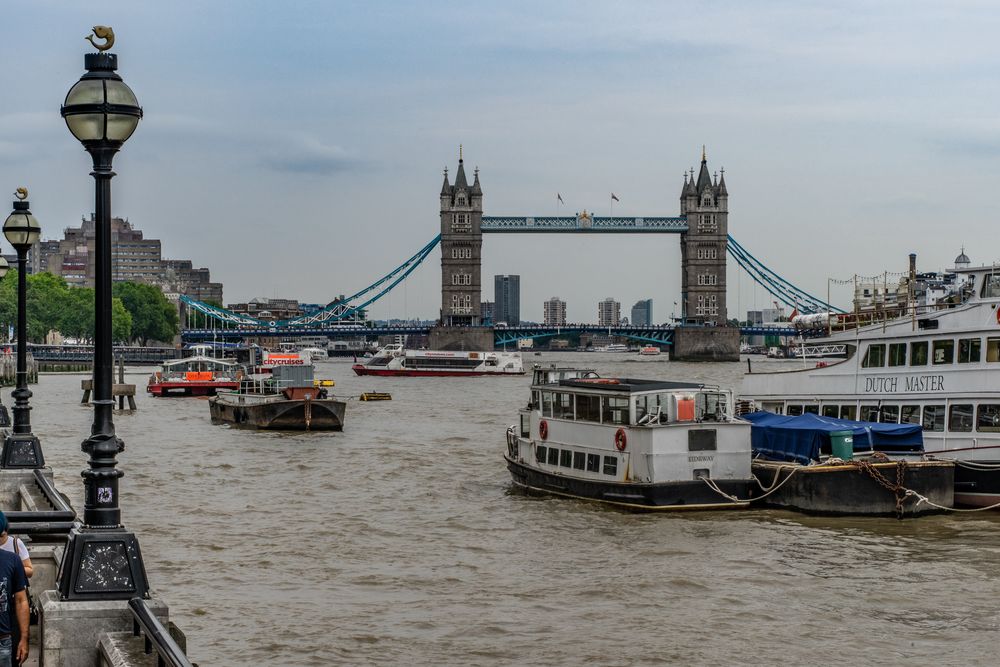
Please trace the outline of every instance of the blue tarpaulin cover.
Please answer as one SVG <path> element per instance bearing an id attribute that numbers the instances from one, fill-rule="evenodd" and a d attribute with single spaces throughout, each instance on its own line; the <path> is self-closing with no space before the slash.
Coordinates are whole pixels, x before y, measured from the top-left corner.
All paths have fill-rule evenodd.
<path id="1" fill-rule="evenodd" d="M 923 453 L 922 428 L 920 424 L 898 424 L 865 422 L 826 417 L 810 414 L 795 416 L 779 415 L 759 410 L 742 417 L 752 423 L 751 442 L 754 456 L 783 461 L 792 461 L 804 464 L 819 460 L 821 448 L 830 452 L 830 432 L 850 430 L 853 434 L 854 451 L 880 451 L 888 453 Z"/>

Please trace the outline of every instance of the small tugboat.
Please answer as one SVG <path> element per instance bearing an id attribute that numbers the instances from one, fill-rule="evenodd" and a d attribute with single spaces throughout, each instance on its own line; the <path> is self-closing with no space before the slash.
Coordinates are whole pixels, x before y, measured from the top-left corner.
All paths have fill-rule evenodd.
<path id="1" fill-rule="evenodd" d="M 228 423 L 238 427 L 279 430 L 342 430 L 346 405 L 343 401 L 328 398 L 326 389 L 313 387 L 312 364 L 300 365 L 276 365 L 270 374 L 256 374 L 243 380 L 238 391 L 220 393 L 209 401 L 212 423 Z"/>
<path id="2" fill-rule="evenodd" d="M 599 378 L 591 371 L 535 367 L 529 405 L 520 413 L 520 425 L 508 427 L 505 459 L 515 485 L 526 490 L 597 501 L 632 510 L 684 510 L 738 508 L 748 506 L 751 485 L 750 424 L 734 417 L 732 392 L 696 383 L 668 382 L 623 378 Z"/>
<path id="3" fill-rule="evenodd" d="M 161 370 L 150 376 L 146 391 L 155 396 L 199 396 L 214 395 L 219 389 L 235 389 L 239 387 L 240 381 L 244 374 L 242 365 L 234 362 L 199 355 L 164 362 Z"/>
<path id="4" fill-rule="evenodd" d="M 952 461 L 927 460 L 924 455 L 921 425 L 860 422 L 814 415 L 786 416 L 760 411 L 743 416 L 752 423 L 753 472 L 763 491 L 753 503 L 817 514 L 844 515 L 894 515 L 898 517 L 943 511 L 953 508 L 955 465 Z"/>
<path id="5" fill-rule="evenodd" d="M 365 364 L 356 363 L 351 367 L 357 375 L 392 376 L 414 376 L 423 377 L 446 376 L 523 375 L 524 371 L 521 354 L 516 352 L 407 350 L 400 343 L 384 347 Z"/>

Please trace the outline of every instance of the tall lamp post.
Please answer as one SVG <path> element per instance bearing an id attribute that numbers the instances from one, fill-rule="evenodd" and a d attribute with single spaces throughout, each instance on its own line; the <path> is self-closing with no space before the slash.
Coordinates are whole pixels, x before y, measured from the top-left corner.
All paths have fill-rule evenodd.
<path id="1" fill-rule="evenodd" d="M 88 468 L 82 471 L 85 489 L 83 526 L 71 532 L 59 573 L 59 592 L 63 600 L 84 599 L 116 600 L 148 595 L 148 585 L 137 537 L 122 525 L 118 494 L 119 480 L 124 473 L 116 468 L 116 455 L 124 450 L 124 443 L 116 435 L 112 415 L 113 406 L 112 393 L 111 186 L 113 157 L 138 126 L 142 111 L 134 94 L 117 73 L 117 55 L 105 52 L 114 44 L 114 33 L 109 27 L 97 26 L 93 35 L 106 41 L 100 45 L 91 40 L 99 52 L 84 55 L 86 72 L 67 94 L 61 113 L 70 131 L 83 145 L 92 158 L 95 183 L 95 319 L 93 423 L 90 436 L 82 444 L 82 450 L 89 454 Z"/>
<path id="2" fill-rule="evenodd" d="M 10 426 L 10 416 L 5 405 L 0 402 L 0 427 L 6 427 Z M 8 272 L 9 268 L 9 264 L 5 258 L 0 257 L 0 279 L 4 278 Z"/>
<path id="3" fill-rule="evenodd" d="M 27 384 L 27 361 L 26 274 L 27 252 L 40 236 L 40 225 L 29 210 L 28 193 L 25 188 L 18 188 L 12 212 L 3 225 L 3 234 L 14 248 L 18 257 L 18 276 L 17 297 L 18 301 L 16 389 L 11 393 L 15 401 L 13 409 L 13 432 L 4 440 L 0 462 L 1 468 L 39 468 L 44 466 L 44 458 L 39 440 L 32 432 L 30 421 L 30 408 L 29 401 L 32 393 Z"/>

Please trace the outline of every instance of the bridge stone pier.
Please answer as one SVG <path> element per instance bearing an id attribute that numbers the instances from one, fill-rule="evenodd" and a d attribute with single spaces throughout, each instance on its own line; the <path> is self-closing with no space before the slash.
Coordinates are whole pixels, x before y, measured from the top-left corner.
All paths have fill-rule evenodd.
<path id="1" fill-rule="evenodd" d="M 728 237 L 728 192 L 723 174 L 713 176 L 709 171 L 704 149 L 699 172 L 685 172 L 680 198 L 680 216 L 600 217 L 583 212 L 573 216 L 553 217 L 483 216 L 483 192 L 477 167 L 472 185 L 468 184 L 461 148 L 454 184 L 450 182 L 446 168 L 440 198 L 442 297 L 439 324 L 430 331 L 431 349 L 451 350 L 493 349 L 493 330 L 483 323 L 480 316 L 482 283 L 481 268 L 483 233 L 606 233 L 679 234 L 681 249 L 681 324 L 675 332 L 672 358 L 680 360 L 739 360 L 739 330 L 727 325 L 726 296 L 726 268 Z"/>

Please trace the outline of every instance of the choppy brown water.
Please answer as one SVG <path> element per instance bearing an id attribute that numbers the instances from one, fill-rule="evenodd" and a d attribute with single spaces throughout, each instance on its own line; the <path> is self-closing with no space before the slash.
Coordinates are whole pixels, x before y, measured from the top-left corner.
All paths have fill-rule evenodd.
<path id="1" fill-rule="evenodd" d="M 530 378 L 356 378 L 345 361 L 321 362 L 318 375 L 336 379 L 338 396 L 389 390 L 392 402 L 350 402 L 343 434 L 262 434 L 211 425 L 205 399 L 155 399 L 142 394 L 137 415 L 115 417 L 126 444 L 122 501 L 125 523 L 139 534 L 149 577 L 189 639 L 189 653 L 203 665 L 419 665 L 866 664 L 993 664 L 1000 631 L 1000 515 L 939 516 L 912 520 L 818 518 L 773 511 L 659 515 L 627 514 L 584 502 L 513 494 L 503 461 L 504 431 L 526 399 Z M 60 487 L 82 511 L 81 440 L 89 433 L 90 411 L 79 406 L 81 375 L 49 375 L 34 388 L 34 423 Z M 746 364 L 691 364 L 615 354 L 532 356 L 525 361 L 591 366 L 608 375 L 737 383 Z M 145 387 L 145 371 L 129 378 Z"/>

